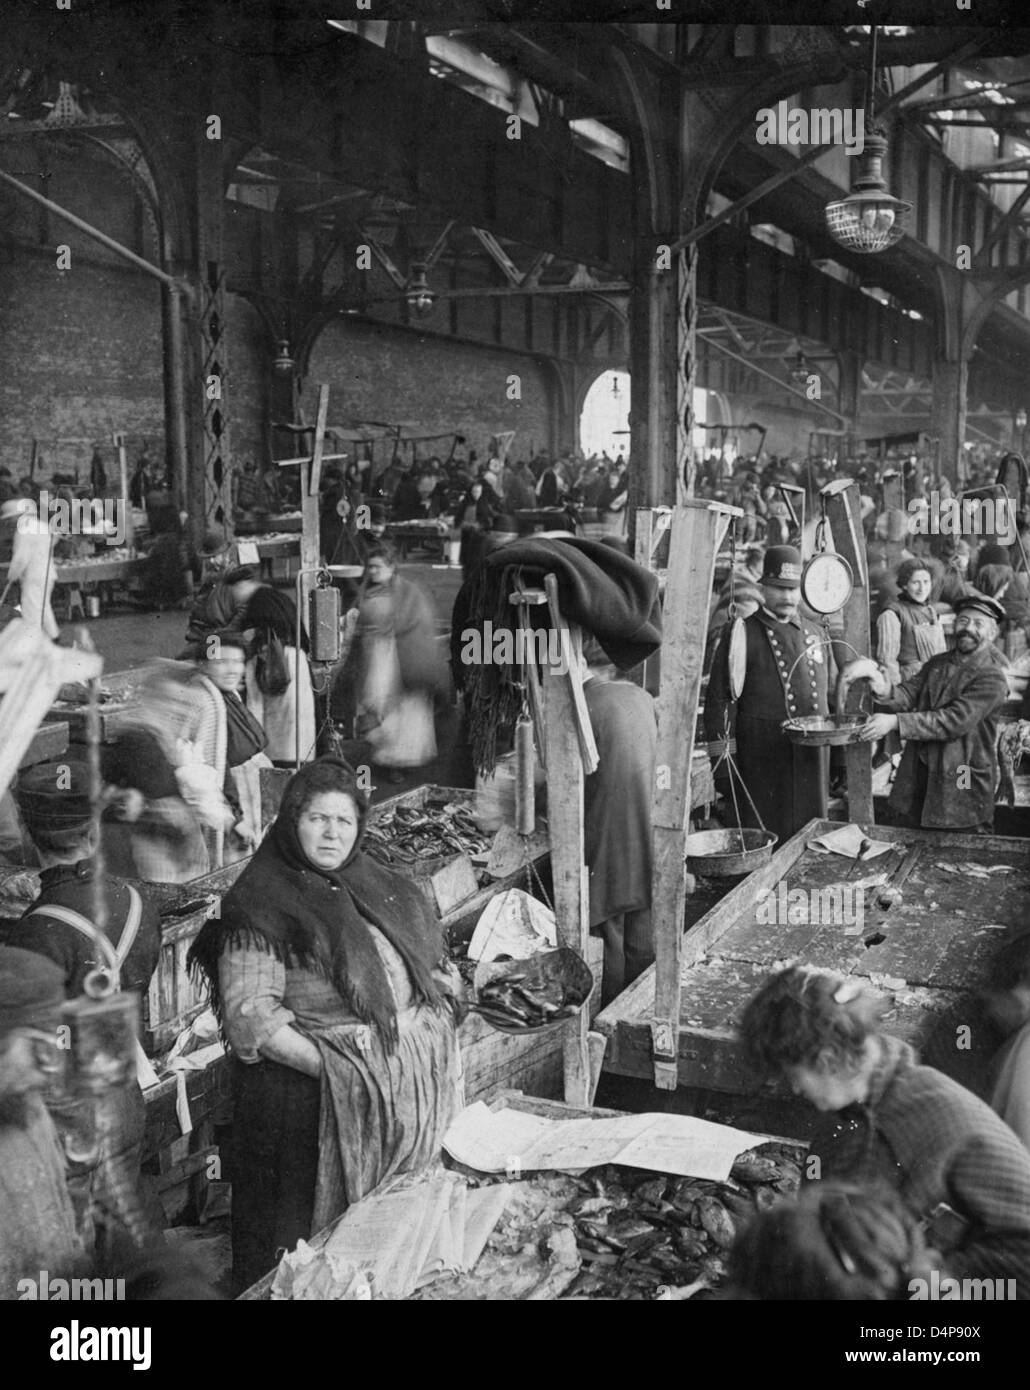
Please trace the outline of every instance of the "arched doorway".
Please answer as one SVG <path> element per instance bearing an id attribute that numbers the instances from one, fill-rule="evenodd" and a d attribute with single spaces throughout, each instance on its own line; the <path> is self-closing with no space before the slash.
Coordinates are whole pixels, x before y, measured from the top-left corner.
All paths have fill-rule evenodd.
<path id="1" fill-rule="evenodd" d="M 585 396 L 579 422 L 580 449 L 586 456 L 606 454 L 613 459 L 621 453 L 627 457 L 629 452 L 630 374 L 623 370 L 610 370 L 602 373 L 593 381 Z"/>

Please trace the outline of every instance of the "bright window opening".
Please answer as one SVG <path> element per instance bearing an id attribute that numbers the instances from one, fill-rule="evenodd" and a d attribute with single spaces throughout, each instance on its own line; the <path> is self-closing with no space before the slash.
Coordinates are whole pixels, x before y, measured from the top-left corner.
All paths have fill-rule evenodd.
<path id="1" fill-rule="evenodd" d="M 586 456 L 606 454 L 614 460 L 620 453 L 629 458 L 629 426 L 631 383 L 629 374 L 622 370 L 611 370 L 603 373 L 592 383 L 586 394 L 580 418 L 580 447 Z"/>

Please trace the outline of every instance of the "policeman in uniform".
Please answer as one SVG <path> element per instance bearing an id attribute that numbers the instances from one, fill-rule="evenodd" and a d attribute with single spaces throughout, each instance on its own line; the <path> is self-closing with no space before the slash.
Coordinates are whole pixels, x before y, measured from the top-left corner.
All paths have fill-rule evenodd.
<path id="1" fill-rule="evenodd" d="M 760 584 L 763 605 L 744 622 L 746 634 L 746 673 L 739 701 L 733 702 L 729 686 L 728 657 L 731 631 L 728 627 L 716 653 L 705 703 L 705 727 L 708 740 L 736 737 L 736 763 L 759 816 L 736 786 L 742 825 L 757 828 L 760 820 L 782 843 L 813 817 L 824 818 L 828 810 L 829 748 L 804 747 L 790 742 L 780 728 L 785 719 L 809 715 L 827 715 L 829 649 L 820 630 L 800 614 L 801 555 L 794 546 L 779 545 L 766 550 Z"/>
<path id="2" fill-rule="evenodd" d="M 83 763 L 42 763 L 27 770 L 20 779 L 15 792 L 42 868 L 39 896 L 18 922 L 6 925 L 0 943 L 43 954 L 62 969 L 66 998 L 80 996 L 89 971 L 107 965 L 106 954 L 95 938 L 95 870 L 96 836 L 92 825 L 87 771 Z M 138 1085 L 114 1096 L 114 1131 L 97 1156 L 75 1160 L 88 1137 L 81 1129 L 89 1114 L 84 1106 L 68 1105 L 52 1112 L 71 1164 L 70 1187 L 85 1239 L 95 1227 L 99 1256 L 111 1256 L 125 1234 L 110 1214 L 117 1209 L 116 1189 L 135 1188 L 139 1175 L 139 1157 L 145 1125 L 145 1105 Z M 132 885 L 106 875 L 101 883 L 107 918 L 103 932 L 119 961 L 121 988 L 145 996 L 160 955 L 161 925 L 156 908 Z"/>

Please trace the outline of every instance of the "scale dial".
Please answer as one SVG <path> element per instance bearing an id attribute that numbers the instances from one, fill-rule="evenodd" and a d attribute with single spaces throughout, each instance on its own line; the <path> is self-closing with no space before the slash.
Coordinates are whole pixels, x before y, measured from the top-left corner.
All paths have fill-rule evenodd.
<path id="1" fill-rule="evenodd" d="M 807 606 L 817 613 L 826 615 L 840 611 L 850 597 L 854 587 L 853 573 L 850 564 L 839 554 L 826 552 L 815 556 L 806 564 L 801 581 L 802 596 Z"/>

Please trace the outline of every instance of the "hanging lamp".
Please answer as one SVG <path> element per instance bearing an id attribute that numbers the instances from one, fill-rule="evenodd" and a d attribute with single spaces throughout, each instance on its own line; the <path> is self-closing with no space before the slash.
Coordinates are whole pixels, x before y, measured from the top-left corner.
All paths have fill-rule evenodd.
<path id="1" fill-rule="evenodd" d="M 912 209 L 912 205 L 891 195 L 882 176 L 882 162 L 887 150 L 887 142 L 882 132 L 872 125 L 876 62 L 876 25 L 871 27 L 871 59 L 865 116 L 866 132 L 862 154 L 856 156 L 857 169 L 849 196 L 826 205 L 825 214 L 827 229 L 835 241 L 847 250 L 864 254 L 878 253 L 896 244 L 905 234 L 904 218 Z"/>

